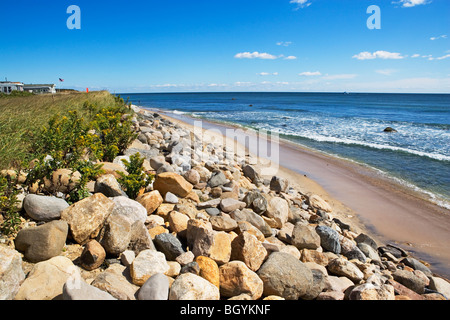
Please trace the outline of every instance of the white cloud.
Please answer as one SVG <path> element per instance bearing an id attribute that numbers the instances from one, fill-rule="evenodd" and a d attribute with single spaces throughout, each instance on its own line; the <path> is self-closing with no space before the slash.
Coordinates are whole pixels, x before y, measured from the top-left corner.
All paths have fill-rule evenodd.
<path id="1" fill-rule="evenodd" d="M 397 70 L 391 69 L 385 69 L 383 70 L 376 70 L 375 72 L 379 74 L 386 75 L 384 76 L 389 76 L 396 72 L 397 72 Z"/>
<path id="2" fill-rule="evenodd" d="M 314 72 L 306 71 L 308 72 L 303 72 L 298 75 L 301 76 L 308 76 L 306 77 L 315 76 L 320 76 L 321 74 L 322 73 L 318 71 Z"/>
<path id="3" fill-rule="evenodd" d="M 442 39 L 446 39 L 447 37 L 447 35 L 441 35 L 436 37 L 432 37 L 429 39 L 433 41 L 435 40 Z"/>
<path id="4" fill-rule="evenodd" d="M 260 53 L 255 51 L 255 52 L 252 53 L 248 52 L 239 53 L 235 55 L 235 58 L 242 59 L 266 59 L 273 60 L 278 58 L 279 57 L 266 53 Z"/>
<path id="5" fill-rule="evenodd" d="M 440 57 L 436 58 L 436 60 L 443 60 L 449 58 L 450 58 L 450 54 L 447 54 L 447 55 Z"/>
<path id="6" fill-rule="evenodd" d="M 342 74 L 330 75 L 326 74 L 322 79 L 327 80 L 338 80 L 353 79 L 358 76 L 356 75 L 358 74 Z"/>
<path id="7" fill-rule="evenodd" d="M 380 59 L 403 59 L 404 57 L 399 53 L 395 53 L 384 51 L 377 51 L 373 53 L 367 52 L 362 52 L 358 54 L 353 56 L 352 58 L 355 58 L 359 60 L 370 60 L 379 58 Z"/>
<path id="8" fill-rule="evenodd" d="M 283 59 L 285 60 L 296 60 L 297 58 L 298 57 L 294 56 L 290 55 L 292 56 L 288 56 Z"/>
<path id="9" fill-rule="evenodd" d="M 392 2 L 395 3 L 401 3 L 402 5 L 402 7 L 413 7 L 419 5 L 423 5 L 431 3 L 431 0 L 401 0 L 398 2 Z"/>
<path id="10" fill-rule="evenodd" d="M 291 0 L 290 3 L 292 4 L 296 4 L 298 5 L 297 9 L 300 8 L 302 8 L 309 7 L 311 4 L 310 0 Z"/>
<path id="11" fill-rule="evenodd" d="M 410 57 L 413 58 L 418 58 L 422 55 L 418 54 L 414 54 Z"/>
<path id="12" fill-rule="evenodd" d="M 282 41 L 281 42 L 277 42 L 276 45 L 280 46 L 284 46 L 287 47 L 293 43 L 289 41 L 286 42 Z"/>
<path id="13" fill-rule="evenodd" d="M 276 76 L 280 73 L 276 72 L 272 73 L 264 72 L 260 72 L 262 73 L 257 73 L 257 75 L 264 76 L 272 76 L 270 75 Z"/>

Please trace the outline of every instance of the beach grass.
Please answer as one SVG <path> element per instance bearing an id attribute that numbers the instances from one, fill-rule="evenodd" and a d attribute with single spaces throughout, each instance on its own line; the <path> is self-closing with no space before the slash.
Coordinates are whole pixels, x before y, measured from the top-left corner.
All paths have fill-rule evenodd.
<path id="1" fill-rule="evenodd" d="M 86 101 L 101 108 L 115 105 L 115 100 L 113 95 L 106 91 L 97 91 L 88 93 L 80 92 L 63 93 L 51 95 L 18 96 L 4 97 L 0 98 L 0 169 L 16 168 L 32 160 L 33 154 L 30 152 L 32 143 L 32 137 L 36 135 L 43 127 L 47 125 L 50 118 L 57 114 L 65 114 L 69 111 L 77 111 L 80 116 L 87 116 L 89 112 L 83 105 Z"/>

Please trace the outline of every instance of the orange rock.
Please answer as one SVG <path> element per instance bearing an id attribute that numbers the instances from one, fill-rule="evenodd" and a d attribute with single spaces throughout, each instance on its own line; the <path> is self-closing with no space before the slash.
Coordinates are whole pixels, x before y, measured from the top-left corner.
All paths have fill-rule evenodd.
<path id="1" fill-rule="evenodd" d="M 213 259 L 203 256 L 198 256 L 195 260 L 198 264 L 200 268 L 200 273 L 199 275 L 213 284 L 218 288 L 220 289 L 220 277 L 219 268 L 217 264 Z"/>
<path id="2" fill-rule="evenodd" d="M 150 192 L 146 193 L 141 196 L 140 196 L 135 200 L 138 202 L 146 208 L 148 215 L 150 215 L 156 211 L 163 202 L 163 198 L 158 190 L 157 190 Z"/>
<path id="3" fill-rule="evenodd" d="M 184 199 L 193 189 L 193 185 L 188 182 L 180 175 L 173 172 L 165 172 L 158 175 L 155 180 L 153 186 L 154 189 L 159 191 L 164 197 L 167 192 L 170 192 Z"/>

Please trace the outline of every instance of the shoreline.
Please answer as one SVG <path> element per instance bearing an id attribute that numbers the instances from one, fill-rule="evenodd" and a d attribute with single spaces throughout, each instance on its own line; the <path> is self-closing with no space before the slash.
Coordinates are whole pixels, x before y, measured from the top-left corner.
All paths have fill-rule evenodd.
<path id="1" fill-rule="evenodd" d="M 401 247 L 421 260 L 430 264 L 433 272 L 450 279 L 450 252 L 446 245 L 450 240 L 450 220 L 449 211 L 428 201 L 412 190 L 398 184 L 372 170 L 357 163 L 322 153 L 280 138 L 279 144 L 280 156 L 278 175 L 287 178 L 306 194 L 311 193 L 317 193 L 330 203 L 335 210 L 336 217 L 366 233 L 381 243 L 391 243 Z M 224 138 L 226 129 L 244 129 L 239 127 L 202 119 L 197 119 L 184 115 L 169 115 L 162 110 L 142 107 L 144 109 L 157 112 L 170 120 L 192 128 L 194 121 L 202 121 L 202 130 L 219 130 Z M 249 147 L 244 146 L 250 154 L 255 154 L 254 148 L 255 144 L 249 141 Z"/>

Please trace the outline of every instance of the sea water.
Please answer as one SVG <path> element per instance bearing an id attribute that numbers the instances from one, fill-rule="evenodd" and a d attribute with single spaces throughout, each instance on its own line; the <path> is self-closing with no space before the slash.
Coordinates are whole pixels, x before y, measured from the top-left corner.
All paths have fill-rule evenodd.
<path id="1" fill-rule="evenodd" d="M 261 129 L 278 133 L 282 138 L 298 144 L 370 167 L 406 186 L 424 194 L 432 201 L 441 206 L 450 209 L 450 94 L 418 94 L 324 93 L 163 93 L 159 94 L 122 94 L 123 99 L 128 97 L 133 104 L 178 115 L 182 114 L 193 117 L 255 129 Z M 383 132 L 386 127 L 393 127 L 397 132 L 393 133 Z"/>

